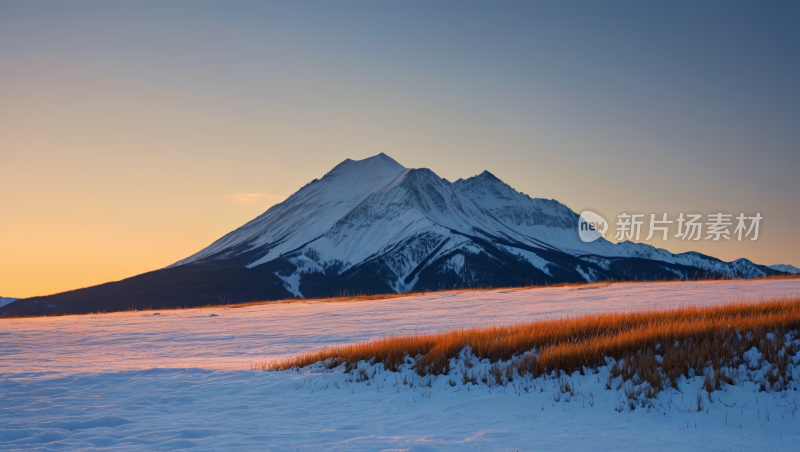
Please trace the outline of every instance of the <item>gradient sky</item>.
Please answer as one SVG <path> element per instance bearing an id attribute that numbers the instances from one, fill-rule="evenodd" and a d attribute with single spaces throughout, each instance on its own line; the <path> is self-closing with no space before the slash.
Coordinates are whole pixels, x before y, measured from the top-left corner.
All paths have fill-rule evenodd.
<path id="1" fill-rule="evenodd" d="M 800 264 L 800 182 L 800 3 L 796 2 L 454 2 L 72 2 L 0 1 L 0 296 L 42 295 L 115 280 L 162 267 L 194 253 L 267 209 L 346 158 L 360 159 L 384 152 L 408 167 L 427 167 L 452 181 L 488 170 L 518 190 L 535 197 L 555 198 L 577 211 L 590 207 L 611 219 L 621 212 L 760 212 L 764 218 L 758 242 L 647 242 L 674 252 L 695 250 L 729 261 L 743 256 L 760 264 Z"/>

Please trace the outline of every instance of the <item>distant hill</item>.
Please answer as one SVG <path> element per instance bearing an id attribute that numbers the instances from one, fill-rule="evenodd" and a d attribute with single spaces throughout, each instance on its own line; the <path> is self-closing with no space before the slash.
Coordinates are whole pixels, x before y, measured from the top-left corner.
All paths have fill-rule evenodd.
<path id="1" fill-rule="evenodd" d="M 18 298 L 2 297 L 0 297 L 0 308 L 1 308 L 17 300 L 18 300 Z"/>
<path id="2" fill-rule="evenodd" d="M 783 264 L 778 264 L 780 265 L 775 265 L 768 267 L 770 268 L 779 271 L 793 274 L 797 274 L 800 273 L 800 268 L 795 267 L 791 265 Z"/>

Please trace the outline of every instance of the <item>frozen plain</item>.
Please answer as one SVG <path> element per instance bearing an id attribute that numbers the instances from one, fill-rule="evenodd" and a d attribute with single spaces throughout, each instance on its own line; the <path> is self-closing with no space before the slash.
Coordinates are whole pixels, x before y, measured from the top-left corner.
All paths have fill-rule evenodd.
<path id="1" fill-rule="evenodd" d="M 800 445 L 800 413 L 796 414 L 796 392 L 760 394 L 751 383 L 716 392 L 698 413 L 695 400 L 700 379 L 682 382 L 682 393 L 663 393 L 654 406 L 618 412 L 622 390 L 605 390 L 607 368 L 596 375 L 571 376 L 576 396 L 557 398 L 553 380 L 541 380 L 502 387 L 463 385 L 458 378 L 439 377 L 435 380 L 403 384 L 410 373 L 378 373 L 370 382 L 352 383 L 344 373 L 248 371 L 250 361 L 290 355 L 327 345 L 396 334 L 444 330 L 456 327 L 519 322 L 537 318 L 613 310 L 626 310 L 800 294 L 800 280 L 669 283 L 634 283 L 564 288 L 448 293 L 365 302 L 271 304 L 251 307 L 127 313 L 0 321 L 0 450 L 68 450 L 83 449 L 158 450 L 189 448 L 200 450 L 591 450 L 689 449 L 704 450 L 797 450 Z"/>

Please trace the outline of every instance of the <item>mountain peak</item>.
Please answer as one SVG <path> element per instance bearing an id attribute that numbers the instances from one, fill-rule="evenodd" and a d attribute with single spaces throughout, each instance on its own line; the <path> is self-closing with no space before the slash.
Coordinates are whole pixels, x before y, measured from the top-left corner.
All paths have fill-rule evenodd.
<path id="1" fill-rule="evenodd" d="M 492 183 L 494 184 L 499 183 L 508 186 L 503 181 L 490 172 L 486 170 L 479 174 L 465 179 L 461 178 L 454 183 L 459 186 L 464 187 L 472 185 L 476 183 L 484 182 L 485 183 Z"/>
<path id="2" fill-rule="evenodd" d="M 328 174 L 337 174 L 349 172 L 374 173 L 396 173 L 406 168 L 384 153 L 381 153 L 374 156 L 360 160 L 346 159 L 331 170 Z"/>
<path id="3" fill-rule="evenodd" d="M 502 182 L 501 180 L 487 170 L 486 170 L 482 172 L 482 173 L 475 177 L 482 179 L 489 180 L 498 181 Z"/>
<path id="4" fill-rule="evenodd" d="M 396 161 L 386 154 L 382 152 L 370 158 L 379 158 L 385 160 L 391 161 L 397 163 Z"/>

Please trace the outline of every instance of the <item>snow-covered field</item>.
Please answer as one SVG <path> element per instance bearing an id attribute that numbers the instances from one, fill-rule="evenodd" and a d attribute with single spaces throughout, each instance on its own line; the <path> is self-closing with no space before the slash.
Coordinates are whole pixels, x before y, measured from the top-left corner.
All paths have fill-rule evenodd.
<path id="1" fill-rule="evenodd" d="M 142 312 L 0 321 L 0 449 L 173 449 L 181 447 L 230 450 L 505 450 L 596 449 L 798 450 L 800 422 L 794 391 L 766 394 L 747 383 L 718 391 L 697 410 L 698 379 L 682 382 L 681 392 L 665 391 L 653 405 L 619 411 L 625 388 L 605 390 L 608 369 L 600 369 L 601 374 L 569 377 L 575 396 L 555 391 L 553 380 L 515 381 L 505 387 L 465 386 L 459 378 L 439 377 L 429 382 L 411 373 L 378 373 L 368 382 L 351 382 L 345 373 L 260 372 L 248 370 L 250 361 L 293 354 L 327 345 L 401 333 L 435 331 L 454 327 L 519 322 L 541 317 L 789 295 L 800 295 L 800 280 L 780 280 L 607 285 L 567 288 L 451 293 L 373 301 L 333 303 L 298 303 L 180 311 Z"/>

